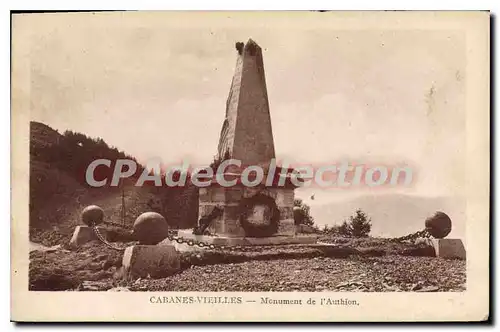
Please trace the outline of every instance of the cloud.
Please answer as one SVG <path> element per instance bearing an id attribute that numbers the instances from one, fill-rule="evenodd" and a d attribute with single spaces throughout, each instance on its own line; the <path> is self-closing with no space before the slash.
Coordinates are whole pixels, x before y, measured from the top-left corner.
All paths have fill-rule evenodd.
<path id="1" fill-rule="evenodd" d="M 62 131 L 70 129 L 101 137 L 109 143 L 141 159 L 156 156 L 167 162 L 188 158 L 200 163 L 209 163 L 216 149 L 235 61 L 234 43 L 252 38 L 263 47 L 275 146 L 278 155 L 309 162 L 335 161 L 347 157 L 380 160 L 417 162 L 422 174 L 422 192 L 451 191 L 461 183 L 462 171 L 454 165 L 463 161 L 464 123 L 463 85 L 465 79 L 464 36 L 451 31 L 429 31 L 317 30 L 301 27 L 269 29 L 267 25 L 238 22 L 226 17 L 220 25 L 208 26 L 193 23 L 187 26 L 175 26 L 156 13 L 146 20 L 124 15 L 96 15 L 84 20 L 72 20 L 71 15 L 50 15 L 33 21 L 31 61 L 31 95 L 32 119 L 44 122 Z M 425 95 L 433 85 L 435 89 L 433 114 L 429 116 L 429 105 Z"/>

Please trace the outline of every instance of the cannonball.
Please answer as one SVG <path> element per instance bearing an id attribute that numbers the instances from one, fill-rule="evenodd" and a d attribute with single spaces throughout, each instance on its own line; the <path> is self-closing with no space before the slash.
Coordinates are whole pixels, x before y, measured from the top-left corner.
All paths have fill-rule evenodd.
<path id="1" fill-rule="evenodd" d="M 166 238 L 168 234 L 169 227 L 167 222 L 164 217 L 160 214 L 155 212 L 145 212 L 138 217 L 135 221 L 133 227 L 133 234 L 134 238 L 140 242 L 140 244 L 149 245 L 153 245 L 157 244 Z"/>
<path id="2" fill-rule="evenodd" d="M 430 217 L 425 220 L 425 228 L 433 237 L 438 238 L 443 238 L 447 236 L 451 231 L 452 226 L 451 221 L 448 215 L 443 212 L 438 211 L 434 215 Z"/>
<path id="3" fill-rule="evenodd" d="M 84 208 L 81 214 L 81 219 L 84 224 L 88 225 L 88 226 L 101 224 L 104 220 L 104 211 L 99 206 L 93 205 L 91 205 Z"/>

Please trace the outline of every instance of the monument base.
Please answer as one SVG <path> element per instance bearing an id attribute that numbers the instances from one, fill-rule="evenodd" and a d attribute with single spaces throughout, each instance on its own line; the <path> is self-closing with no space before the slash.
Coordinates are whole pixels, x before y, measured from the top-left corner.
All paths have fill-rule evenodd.
<path id="1" fill-rule="evenodd" d="M 254 246 L 261 245 L 272 245 L 295 244 L 313 244 L 317 242 L 318 237 L 314 235 L 286 236 L 278 236 L 255 238 L 257 237 L 227 237 L 221 236 L 199 235 L 192 234 L 192 230 L 178 230 L 178 236 L 184 239 L 197 241 L 217 245 L 233 246 L 234 245 L 241 246 L 250 245 Z"/>
<path id="2" fill-rule="evenodd" d="M 434 248 L 435 254 L 436 257 L 461 259 L 466 260 L 466 251 L 462 240 L 458 239 L 430 239 L 426 238 L 422 239 L 416 241 L 416 243 L 423 243 Z"/>
<path id="3" fill-rule="evenodd" d="M 436 257 L 449 258 L 456 258 L 466 260 L 466 251 L 462 240 L 458 239 L 448 239 L 431 239 L 432 246 L 434 247 L 436 253 Z"/>
<path id="4" fill-rule="evenodd" d="M 156 278 L 160 278 L 172 275 L 180 271 L 180 257 L 174 246 L 165 245 L 161 246 L 155 245 L 135 245 L 126 248 L 122 260 L 122 265 L 124 269 L 124 278 L 152 277 Z"/>

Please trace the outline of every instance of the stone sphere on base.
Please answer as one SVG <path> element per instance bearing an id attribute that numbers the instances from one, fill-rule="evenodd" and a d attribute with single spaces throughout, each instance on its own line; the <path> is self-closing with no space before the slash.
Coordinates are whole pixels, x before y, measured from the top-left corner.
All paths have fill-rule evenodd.
<path id="1" fill-rule="evenodd" d="M 167 237 L 169 228 L 168 224 L 166 220 L 161 214 L 154 212 L 145 212 L 138 217 L 135 221 L 133 227 L 133 234 L 134 238 L 144 245 L 153 245 L 157 244 L 163 240 Z"/>
<path id="2" fill-rule="evenodd" d="M 102 224 L 104 220 L 104 213 L 103 209 L 98 206 L 94 205 L 91 205 L 84 208 L 81 214 L 81 219 L 83 223 L 89 226 Z"/>
<path id="3" fill-rule="evenodd" d="M 429 234 L 430 234 L 435 238 L 443 238 L 447 236 L 451 231 L 452 225 L 451 220 L 448 215 L 443 212 L 438 211 L 434 215 L 430 217 L 425 220 L 425 228 Z"/>

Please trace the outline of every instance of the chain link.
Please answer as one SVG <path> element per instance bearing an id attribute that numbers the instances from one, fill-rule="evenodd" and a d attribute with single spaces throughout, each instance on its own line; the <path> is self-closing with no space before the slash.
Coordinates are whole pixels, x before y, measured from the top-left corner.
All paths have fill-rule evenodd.
<path id="1" fill-rule="evenodd" d="M 205 247 L 212 250 L 226 250 L 230 251 L 239 250 L 243 250 L 249 247 L 250 246 L 232 245 L 234 246 L 226 245 L 214 245 L 216 244 L 200 241 L 196 241 L 191 239 L 187 239 L 169 234 L 168 233 L 167 237 L 170 241 L 174 241 L 180 244 L 186 244 L 189 246 L 197 246 L 201 248 L 205 248 Z"/>
<path id="2" fill-rule="evenodd" d="M 171 241 L 174 241 L 180 244 L 186 244 L 189 246 L 197 246 L 201 248 L 207 248 L 213 250 L 229 250 L 227 251 L 243 250 L 249 246 L 232 245 L 234 246 L 226 245 L 214 245 L 216 244 L 201 241 L 197 241 L 190 239 L 186 239 L 181 237 L 175 236 L 169 233 L 166 238 Z M 92 228 L 98 239 L 101 242 L 106 246 L 111 249 L 124 252 L 125 248 L 118 247 L 108 242 L 105 238 L 101 233 L 95 224 L 92 224 Z M 105 222 L 105 224 L 109 224 L 115 226 L 125 228 L 123 225 L 115 223 L 109 222 Z"/>
<path id="3" fill-rule="evenodd" d="M 405 236 L 390 239 L 391 242 L 398 242 L 407 241 L 409 240 L 414 242 L 417 238 L 431 238 L 432 236 L 425 228 L 424 230 L 418 231 L 414 233 L 409 234 Z"/>
<path id="4" fill-rule="evenodd" d="M 180 244 L 185 244 L 192 247 L 197 246 L 201 248 L 205 248 L 213 250 L 241 251 L 245 251 L 249 246 L 233 245 L 214 245 L 216 244 L 201 241 L 197 241 L 190 239 L 186 239 L 181 237 L 175 236 L 170 233 L 167 236 L 167 240 L 174 241 Z M 430 238 L 433 236 L 425 229 L 404 236 L 390 239 L 391 242 L 414 241 L 418 238 Z M 118 247 L 108 242 L 100 232 L 95 224 L 93 224 L 92 227 L 98 239 L 109 248 L 120 251 L 124 251 L 125 248 Z M 107 222 L 107 224 L 112 224 L 116 226 L 124 227 L 123 225 L 119 225 L 115 223 L 111 223 Z"/>
<path id="5" fill-rule="evenodd" d="M 114 250 L 121 251 L 125 251 L 125 248 L 118 247 L 113 245 L 106 240 L 99 230 L 95 224 L 91 224 L 93 225 L 91 226 L 95 234 L 99 240 L 100 241 L 109 248 Z"/>

